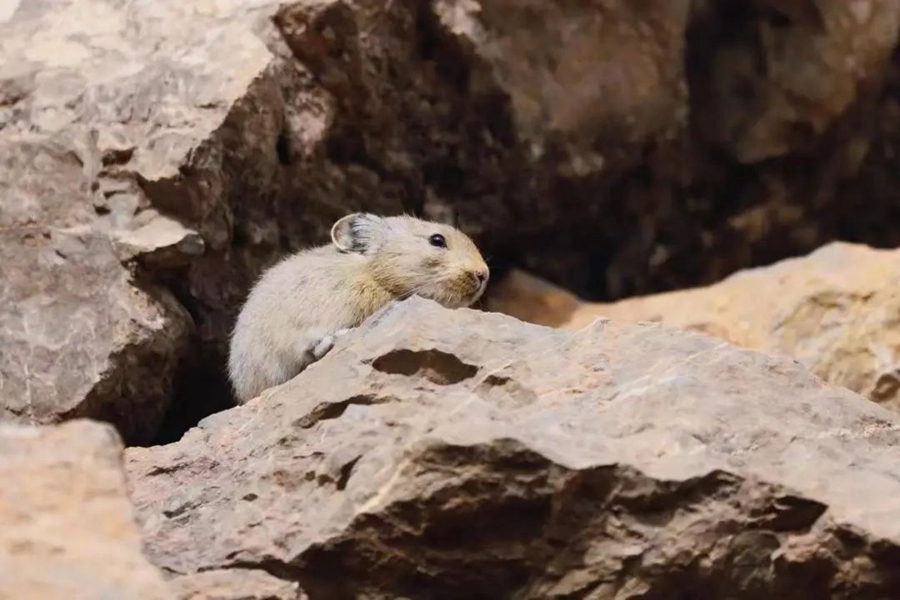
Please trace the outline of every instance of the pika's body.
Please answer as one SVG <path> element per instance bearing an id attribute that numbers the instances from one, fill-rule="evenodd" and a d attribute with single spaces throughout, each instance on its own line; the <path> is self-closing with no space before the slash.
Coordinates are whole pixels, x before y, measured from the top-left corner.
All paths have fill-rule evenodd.
<path id="1" fill-rule="evenodd" d="M 329 351 L 337 338 L 392 301 L 416 294 L 432 299 L 449 308 L 469 306 L 482 295 L 490 272 L 475 244 L 464 234 L 453 227 L 405 216 L 381 217 L 364 213 L 356 213 L 341 218 L 332 227 L 330 244 L 302 251 L 284 259 L 267 270 L 252 289 L 239 315 L 230 340 L 228 372 L 238 403 L 245 403 L 268 388 L 288 381 Z"/>

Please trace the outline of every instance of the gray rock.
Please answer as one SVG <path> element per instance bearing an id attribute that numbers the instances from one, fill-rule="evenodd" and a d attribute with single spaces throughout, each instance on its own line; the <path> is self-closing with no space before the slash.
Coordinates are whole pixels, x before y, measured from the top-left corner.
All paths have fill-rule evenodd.
<path id="1" fill-rule="evenodd" d="M 895 499 L 900 489 L 900 417 L 848 391 L 829 387 L 792 360 L 739 349 L 712 337 L 651 324 L 630 325 L 600 320 L 576 332 L 528 325 L 504 315 L 443 309 L 429 301 L 412 298 L 376 316 L 300 376 L 243 406 L 208 417 L 176 444 L 126 451 L 127 472 L 152 562 L 177 574 L 235 567 L 264 570 L 299 582 L 312 598 L 562 598 L 683 597 L 753 599 L 890 598 L 900 576 L 900 520 Z"/>
<path id="2" fill-rule="evenodd" d="M 76 421 L 53 427 L 36 427 L 0 424 L 0 552 L 0 597 L 4 600 L 57 600 L 63 598 L 75 600 L 175 600 L 159 572 L 142 555 L 140 533 L 127 495 L 122 463 L 122 443 L 110 426 L 84 421 Z"/>
<path id="3" fill-rule="evenodd" d="M 188 336 L 190 317 L 166 290 L 157 289 L 146 292 L 135 286 L 128 270 L 118 260 L 109 238 L 86 227 L 61 228 L 24 226 L 0 233 L 0 259 L 5 267 L 0 286 L 0 336 L 4 350 L 0 355 L 0 421 L 49 424 L 63 419 L 87 417 L 113 422 L 129 441 L 152 439 L 171 399 L 171 384 Z"/>

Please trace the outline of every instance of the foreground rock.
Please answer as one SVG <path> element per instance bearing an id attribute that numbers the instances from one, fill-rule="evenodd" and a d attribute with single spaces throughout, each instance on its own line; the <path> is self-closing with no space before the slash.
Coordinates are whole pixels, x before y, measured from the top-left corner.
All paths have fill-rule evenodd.
<path id="1" fill-rule="evenodd" d="M 600 322 L 578 333 L 538 327 L 498 314 L 445 310 L 426 300 L 412 298 L 365 325 L 301 375 L 241 407 L 208 417 L 175 445 L 126 451 L 130 487 L 143 524 L 149 557 L 159 566 L 176 573 L 229 568 L 261 569 L 301 584 L 311 598 L 602 598 L 682 596 L 745 599 L 887 598 L 896 590 L 900 566 L 900 417 L 849 392 L 828 387 L 793 361 L 735 348 L 713 337 L 651 325 Z"/>
<path id="2" fill-rule="evenodd" d="M 122 445 L 110 427 L 84 421 L 77 421 L 53 428 L 40 428 L 0 425 L 0 588 L 0 598 L 7 600 L 97 600 L 114 598 L 118 600 L 176 600 L 159 573 L 142 555 L 140 536 L 126 492 L 121 463 Z"/>
<path id="3" fill-rule="evenodd" d="M 708 287 L 632 299 L 609 304 L 583 302 L 566 291 L 521 272 L 515 272 L 497 288 L 488 308 L 534 323 L 569 329 L 581 329 L 600 317 L 629 321 L 660 321 L 673 326 L 712 334 L 738 346 L 790 355 L 830 383 L 848 388 L 900 412 L 900 250 L 879 250 L 847 243 L 832 243 L 803 258 L 790 259 L 771 266 L 741 272 Z"/>

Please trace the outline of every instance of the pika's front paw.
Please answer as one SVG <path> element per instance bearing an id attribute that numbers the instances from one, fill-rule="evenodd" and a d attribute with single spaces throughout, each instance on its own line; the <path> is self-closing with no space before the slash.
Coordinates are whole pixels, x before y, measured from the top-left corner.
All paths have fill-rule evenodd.
<path id="1" fill-rule="evenodd" d="M 335 341 L 335 336 L 334 334 L 323 337 L 313 348 L 312 353 L 315 360 L 319 360 L 333 348 Z"/>
<path id="2" fill-rule="evenodd" d="M 316 361 L 319 360 L 327 354 L 331 350 L 338 339 L 350 331 L 348 328 L 344 328 L 322 338 L 313 348 L 312 353 Z"/>

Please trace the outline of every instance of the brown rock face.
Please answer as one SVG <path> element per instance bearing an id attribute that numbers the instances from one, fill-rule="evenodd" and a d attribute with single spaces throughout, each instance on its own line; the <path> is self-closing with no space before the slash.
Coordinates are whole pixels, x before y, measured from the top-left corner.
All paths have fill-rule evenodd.
<path id="1" fill-rule="evenodd" d="M 707 141 L 730 152 L 740 163 L 755 163 L 813 147 L 831 127 L 861 101 L 871 110 L 878 84 L 884 80 L 885 64 L 897 42 L 897 30 L 900 25 L 900 6 L 891 1 L 869 0 L 850 2 L 839 0 L 751 0 L 732 2 L 700 2 L 709 6 L 698 18 L 695 26 L 711 36 L 706 44 L 718 44 L 717 51 L 694 64 L 704 77 L 694 91 L 701 95 L 696 101 L 706 110 L 697 110 L 696 119 Z"/>
<path id="2" fill-rule="evenodd" d="M 110 426 L 77 420 L 57 427 L 36 428 L 6 424 L 0 425 L 0 536 L 0 597 L 4 600 L 99 600 L 103 598 L 127 600 L 175 600 L 160 574 L 142 555 L 140 534 L 126 492 L 121 463 L 122 444 Z"/>
<path id="3" fill-rule="evenodd" d="M 900 251 L 876 250 L 860 245 L 836 243 L 820 249 L 806 257 L 787 260 L 772 266 L 740 272 L 713 286 L 625 300 L 613 304 L 585 303 L 566 291 L 517 271 L 500 284 L 487 307 L 533 323 L 578 330 L 600 317 L 628 321 L 659 321 L 676 327 L 704 332 L 743 347 L 791 355 L 832 385 L 844 386 L 894 410 L 900 409 Z"/>
<path id="4" fill-rule="evenodd" d="M 428 300 L 411 299 L 372 319 L 301 375 L 244 406 L 209 417 L 175 445 L 127 450 L 128 478 L 144 529 L 149 556 L 159 566 L 177 573 L 230 568 L 259 569 L 301 584 L 313 598 L 667 598 L 674 597 L 754 599 L 889 598 L 900 581 L 900 517 L 895 499 L 900 491 L 900 417 L 850 392 L 825 386 L 794 361 L 735 348 L 713 337 L 654 325 L 633 325 L 604 321 L 577 332 L 532 326 L 502 315 L 443 309 Z"/>
<path id="5" fill-rule="evenodd" d="M 603 154 L 677 137 L 686 124 L 687 93 L 682 60 L 691 2 L 684 0 L 643 2 L 639 8 L 626 1 L 548 3 L 535 1 L 491 0 L 482 2 L 438 0 L 433 5 L 441 26 L 475 67 L 473 86 L 482 94 L 494 87 L 509 99 L 513 124 L 520 140 L 529 143 L 536 159 L 546 151 L 561 154 L 560 170 L 564 174 L 577 177 L 599 172 L 621 157 Z M 617 141 L 611 148 L 597 148 L 605 139 Z"/>

